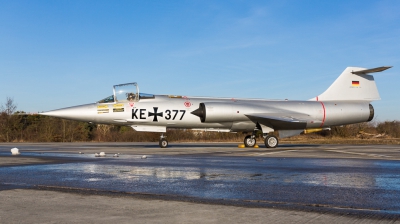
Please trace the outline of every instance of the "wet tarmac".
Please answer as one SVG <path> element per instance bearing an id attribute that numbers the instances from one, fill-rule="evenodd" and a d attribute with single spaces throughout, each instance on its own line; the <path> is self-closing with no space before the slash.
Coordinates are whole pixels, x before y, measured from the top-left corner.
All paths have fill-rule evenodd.
<path id="1" fill-rule="evenodd" d="M 21 188 L 44 189 L 102 194 L 137 195 L 173 200 L 255 207 L 271 207 L 307 211 L 328 212 L 336 214 L 350 214 L 400 220 L 400 147 L 387 145 L 368 146 L 336 145 L 284 145 L 275 149 L 239 149 L 236 144 L 224 143 L 202 144 L 176 144 L 166 149 L 160 149 L 153 143 L 116 143 L 96 144 L 0 144 L 0 191 Z M 20 148 L 21 156 L 11 156 L 10 149 L 14 147 Z M 106 152 L 107 157 L 95 157 L 93 153 Z M 118 157 L 112 156 L 119 153 Z"/>

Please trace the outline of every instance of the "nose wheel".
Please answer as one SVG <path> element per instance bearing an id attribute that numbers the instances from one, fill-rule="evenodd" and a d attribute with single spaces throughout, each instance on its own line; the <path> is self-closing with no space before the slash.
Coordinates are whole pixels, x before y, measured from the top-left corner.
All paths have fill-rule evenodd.
<path id="1" fill-rule="evenodd" d="M 278 146 L 279 142 L 277 137 L 273 135 L 267 135 L 264 140 L 265 146 L 268 148 L 274 148 Z"/>
<path id="2" fill-rule="evenodd" d="M 168 141 L 166 140 L 166 136 L 165 136 L 162 134 L 161 134 L 159 142 L 159 146 L 162 148 L 166 148 L 168 145 Z"/>
<path id="3" fill-rule="evenodd" d="M 166 148 L 168 146 L 168 142 L 165 138 L 161 138 L 159 141 L 159 146 L 162 148 Z"/>

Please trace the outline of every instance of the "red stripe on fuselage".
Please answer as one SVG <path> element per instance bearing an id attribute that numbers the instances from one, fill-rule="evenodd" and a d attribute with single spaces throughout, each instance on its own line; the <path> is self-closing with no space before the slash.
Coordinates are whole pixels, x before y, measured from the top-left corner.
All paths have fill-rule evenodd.
<path id="1" fill-rule="evenodd" d="M 324 113 L 322 122 L 320 127 L 323 127 L 326 117 L 326 110 L 324 105 L 323 102 L 320 102 L 323 108 L 323 113 Z"/>

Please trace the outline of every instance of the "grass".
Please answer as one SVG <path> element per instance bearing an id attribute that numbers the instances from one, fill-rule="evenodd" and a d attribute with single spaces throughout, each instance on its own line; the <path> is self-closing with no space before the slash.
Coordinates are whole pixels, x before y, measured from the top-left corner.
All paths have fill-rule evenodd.
<path id="1" fill-rule="evenodd" d="M 295 137 L 288 138 L 282 139 L 280 139 L 280 143 L 299 144 L 299 143 L 310 144 L 358 144 L 362 145 L 381 144 L 400 145 L 400 138 L 392 138 L 388 137 L 384 138 L 356 138 L 358 137 L 352 138 L 328 137 L 312 136 L 314 137 L 304 136 L 297 136 Z"/>

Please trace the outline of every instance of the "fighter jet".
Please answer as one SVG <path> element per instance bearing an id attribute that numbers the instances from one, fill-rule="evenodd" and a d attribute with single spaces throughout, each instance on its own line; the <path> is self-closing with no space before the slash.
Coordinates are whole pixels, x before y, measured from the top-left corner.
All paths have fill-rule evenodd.
<path id="1" fill-rule="evenodd" d="M 146 132 L 161 132 L 159 146 L 163 148 L 168 147 L 168 141 L 164 135 L 167 129 L 192 129 L 208 131 L 250 133 L 244 137 L 244 146 L 253 148 L 256 144 L 256 134 L 262 132 L 266 148 L 276 148 L 279 142 L 278 137 L 282 138 L 329 129 L 333 126 L 344 125 L 370 121 L 374 118 L 374 108 L 370 103 L 380 98 L 372 73 L 380 72 L 392 67 L 390 65 L 370 69 L 355 67 L 347 67 L 326 91 L 312 99 L 306 100 L 279 100 L 197 97 L 174 95 L 158 95 L 143 93 L 139 91 L 138 83 L 127 83 L 113 86 L 113 94 L 95 103 L 65 108 L 42 113 L 44 115 L 99 124 L 109 124 L 129 126 L 137 131 Z"/>

